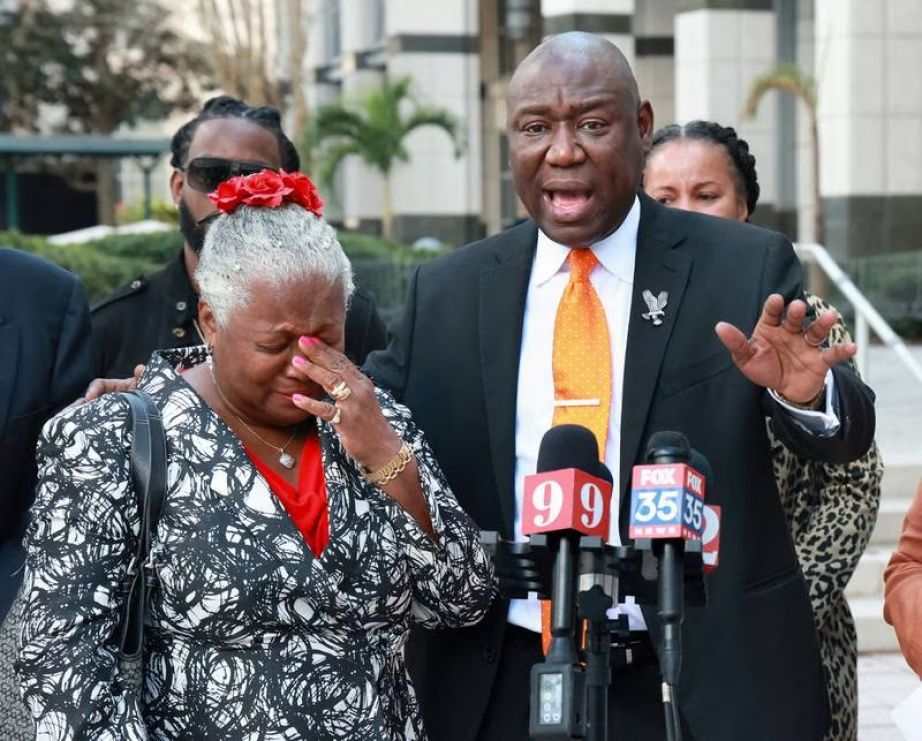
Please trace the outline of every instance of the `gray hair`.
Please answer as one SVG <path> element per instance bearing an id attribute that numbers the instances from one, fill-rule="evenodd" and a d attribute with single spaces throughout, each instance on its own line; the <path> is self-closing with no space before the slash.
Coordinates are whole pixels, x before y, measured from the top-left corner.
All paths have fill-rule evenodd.
<path id="1" fill-rule="evenodd" d="M 219 326 L 226 327 L 233 311 L 250 300 L 249 289 L 254 282 L 266 282 L 276 287 L 309 276 L 319 276 L 334 284 L 342 285 L 347 304 L 354 290 L 352 267 L 337 238 L 335 230 L 321 218 L 298 205 L 289 204 L 278 208 L 240 206 L 232 213 L 222 215 L 209 227 L 195 274 L 202 297 L 212 309 Z"/>

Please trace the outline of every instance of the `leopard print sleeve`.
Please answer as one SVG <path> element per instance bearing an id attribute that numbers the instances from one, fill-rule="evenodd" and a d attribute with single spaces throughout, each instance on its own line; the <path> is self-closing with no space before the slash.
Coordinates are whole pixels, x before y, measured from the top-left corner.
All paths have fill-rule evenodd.
<path id="1" fill-rule="evenodd" d="M 818 627 L 826 624 L 830 611 L 842 595 L 870 538 L 876 519 L 880 500 L 883 465 L 875 443 L 863 457 L 847 464 L 826 464 L 799 458 L 773 439 L 772 444 L 776 478 L 783 505 L 791 527 L 797 555 L 807 582 Z M 830 332 L 829 341 L 833 345 L 852 341 L 840 315 L 839 319 Z M 817 312 L 836 310 L 815 296 L 807 295 L 808 304 Z"/>

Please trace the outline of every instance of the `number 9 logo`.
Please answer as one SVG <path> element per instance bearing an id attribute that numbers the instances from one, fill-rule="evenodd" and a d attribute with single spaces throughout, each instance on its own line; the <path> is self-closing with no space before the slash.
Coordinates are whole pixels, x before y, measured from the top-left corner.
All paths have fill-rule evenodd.
<path id="1" fill-rule="evenodd" d="M 547 480 L 536 486 L 532 493 L 532 505 L 536 512 L 533 522 L 536 527 L 543 528 L 548 526 L 560 517 L 564 497 L 564 493 L 560 484 L 553 480 Z"/>
<path id="2" fill-rule="evenodd" d="M 581 507 L 583 511 L 580 517 L 581 522 L 584 527 L 591 530 L 597 527 L 601 522 L 604 515 L 605 505 L 603 493 L 597 485 L 591 482 L 587 482 L 581 487 L 580 496 Z"/>

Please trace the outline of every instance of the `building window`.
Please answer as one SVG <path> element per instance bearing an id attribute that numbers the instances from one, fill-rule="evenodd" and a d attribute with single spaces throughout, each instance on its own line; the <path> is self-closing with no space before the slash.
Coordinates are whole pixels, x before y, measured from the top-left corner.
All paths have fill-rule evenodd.
<path id="1" fill-rule="evenodd" d="M 371 17 L 371 47 L 384 46 L 386 31 L 386 16 L 385 18 L 386 8 L 384 0 L 372 0 Z"/>
<path id="2" fill-rule="evenodd" d="M 518 208 L 519 203 L 511 170 L 509 164 L 509 147 L 507 135 L 503 132 L 499 134 L 500 166 L 500 211 L 501 225 L 503 229 L 510 227 L 521 219 Z"/>
<path id="3" fill-rule="evenodd" d="M 325 37 L 325 45 L 327 62 L 337 59 L 341 54 L 340 15 L 340 0 L 327 0 L 325 7 L 324 25 Z"/>

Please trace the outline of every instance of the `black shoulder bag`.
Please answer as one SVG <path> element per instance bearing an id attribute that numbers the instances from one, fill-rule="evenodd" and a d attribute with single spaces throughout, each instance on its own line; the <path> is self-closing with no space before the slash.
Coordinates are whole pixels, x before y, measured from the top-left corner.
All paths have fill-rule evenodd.
<path id="1" fill-rule="evenodd" d="M 152 537 L 155 533 L 166 492 L 166 453 L 165 436 L 159 411 L 150 396 L 140 390 L 123 393 L 130 405 L 131 440 L 130 445 L 130 469 L 139 509 L 140 528 L 136 549 L 126 577 L 126 597 L 115 635 L 119 636 L 119 673 L 121 686 L 140 692 L 142 685 L 144 624 L 151 592 L 157 582 L 149 554 Z M 22 586 L 0 629 L 0 738 L 4 741 L 30 741 L 36 736 L 33 723 L 19 695 L 19 689 L 13 667 L 16 656 L 21 614 L 25 595 Z"/>
<path id="2" fill-rule="evenodd" d="M 160 412 L 149 395 L 140 391 L 131 391 L 124 394 L 130 405 L 131 430 L 130 469 L 139 510 L 139 530 L 135 553 L 129 566 L 127 589 L 120 622 L 120 667 L 125 679 L 136 686 L 140 686 L 143 673 L 143 659 L 144 626 L 151 594 L 156 585 L 156 577 L 152 555 L 150 551 L 152 540 L 155 534 L 167 488 L 166 442 Z"/>

